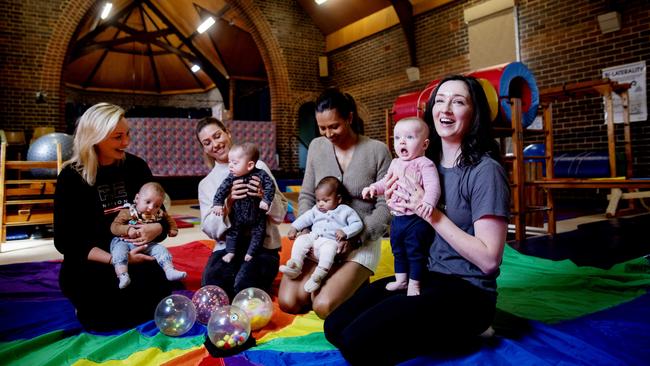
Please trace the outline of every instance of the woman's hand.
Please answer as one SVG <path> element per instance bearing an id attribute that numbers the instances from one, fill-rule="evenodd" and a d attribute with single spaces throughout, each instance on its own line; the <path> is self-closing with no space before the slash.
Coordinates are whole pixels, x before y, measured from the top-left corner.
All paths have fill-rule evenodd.
<path id="1" fill-rule="evenodd" d="M 249 188 L 247 187 L 251 184 L 246 184 L 243 179 L 237 179 L 233 181 L 233 184 L 231 190 L 230 199 L 231 201 L 241 199 L 247 197 L 248 195 Z"/>
<path id="2" fill-rule="evenodd" d="M 397 190 L 399 186 L 398 181 L 398 176 L 394 174 L 392 173 L 394 172 L 389 172 L 386 176 L 386 183 L 385 181 L 386 189 L 384 193 L 384 194 L 386 201 L 390 201 L 393 197 L 393 193 Z"/>
<path id="3" fill-rule="evenodd" d="M 244 179 L 238 179 L 233 181 L 233 185 L 231 191 L 231 198 L 235 200 L 251 196 L 263 197 L 263 193 L 261 185 L 261 181 L 260 177 L 254 175 L 249 179 L 248 183 L 244 183 Z"/>
<path id="4" fill-rule="evenodd" d="M 263 190 L 261 184 L 261 179 L 259 176 L 253 175 L 249 181 L 247 185 L 248 189 L 248 196 L 256 196 L 260 198 L 263 198 Z"/>
<path id="5" fill-rule="evenodd" d="M 163 226 L 159 223 L 150 223 L 146 224 L 138 224 L 133 226 L 136 230 L 136 237 L 134 238 L 126 239 L 135 245 L 140 246 L 148 243 L 155 240 L 163 231 Z"/>
<path id="6" fill-rule="evenodd" d="M 131 264 L 143 263 L 144 262 L 151 261 L 155 260 L 155 258 L 149 255 L 141 253 L 148 248 L 148 245 L 144 244 L 146 245 L 140 245 L 129 251 L 128 258 L 128 263 Z"/>
<path id="7" fill-rule="evenodd" d="M 234 201 L 247 197 L 249 193 L 251 183 L 246 184 L 243 179 L 237 179 L 233 181 L 230 194 L 226 199 L 222 211 L 222 216 L 224 217 L 228 216 L 231 209 Z"/>
<path id="8" fill-rule="evenodd" d="M 336 253 L 341 255 L 345 255 L 359 247 L 359 238 L 357 237 L 353 237 L 353 238 L 341 240 L 337 241 L 337 251 Z"/>
<path id="9" fill-rule="evenodd" d="M 400 199 L 393 202 L 393 208 L 399 212 L 404 213 L 408 210 L 415 212 L 419 216 L 427 220 L 434 210 L 430 205 L 422 204 L 422 200 L 424 195 L 424 189 L 417 181 L 416 177 L 406 174 L 403 179 L 399 181 L 395 181 L 391 188 L 391 195 Z"/>

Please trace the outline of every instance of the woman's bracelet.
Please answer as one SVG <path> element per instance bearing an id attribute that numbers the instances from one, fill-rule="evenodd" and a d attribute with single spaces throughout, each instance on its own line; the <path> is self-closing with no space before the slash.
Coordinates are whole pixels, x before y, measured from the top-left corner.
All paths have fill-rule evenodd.
<path id="1" fill-rule="evenodd" d="M 112 263 L 112 259 L 113 257 L 111 254 L 108 261 L 108 264 L 111 264 Z"/>

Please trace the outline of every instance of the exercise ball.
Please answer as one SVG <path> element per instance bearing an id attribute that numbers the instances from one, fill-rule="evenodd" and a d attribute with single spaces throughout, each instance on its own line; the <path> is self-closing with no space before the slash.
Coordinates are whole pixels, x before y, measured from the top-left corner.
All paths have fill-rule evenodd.
<path id="1" fill-rule="evenodd" d="M 56 144 L 59 143 L 61 145 L 62 161 L 68 160 L 72 157 L 73 147 L 73 137 L 67 134 L 55 132 L 41 136 L 32 143 L 29 148 L 27 154 L 27 161 L 57 161 L 57 153 Z M 55 177 L 57 174 L 56 169 L 36 168 L 31 170 L 32 176 L 39 178 L 48 178 Z"/>

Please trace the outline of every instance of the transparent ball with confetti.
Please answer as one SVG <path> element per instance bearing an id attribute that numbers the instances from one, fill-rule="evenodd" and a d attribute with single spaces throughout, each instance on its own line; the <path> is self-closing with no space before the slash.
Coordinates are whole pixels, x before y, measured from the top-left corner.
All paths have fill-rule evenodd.
<path id="1" fill-rule="evenodd" d="M 246 342 L 250 335 L 251 330 L 249 318 L 243 310 L 236 306 L 226 305 L 216 309 L 212 314 L 207 325 L 208 336 L 211 342 L 219 349 L 228 350 L 239 346 Z"/>
<path id="2" fill-rule="evenodd" d="M 250 287 L 239 292 L 234 298 L 232 304 L 244 310 L 248 316 L 250 320 L 252 330 L 257 330 L 262 328 L 268 324 L 273 314 L 273 305 L 271 297 L 264 291 L 258 288 Z"/>
<path id="3" fill-rule="evenodd" d="M 154 318 L 155 323 L 159 330 L 163 333 L 170 336 L 179 336 L 184 334 L 192 328 L 196 320 L 197 313 L 194 305 L 188 297 L 182 295 L 174 294 L 163 298 L 159 303 L 155 311 Z"/>
<path id="4" fill-rule="evenodd" d="M 203 324 L 207 324 L 211 315 L 216 308 L 226 305 L 229 305 L 229 300 L 225 291 L 218 286 L 214 285 L 205 285 L 195 292 L 192 298 L 192 302 L 196 308 L 198 321 Z"/>

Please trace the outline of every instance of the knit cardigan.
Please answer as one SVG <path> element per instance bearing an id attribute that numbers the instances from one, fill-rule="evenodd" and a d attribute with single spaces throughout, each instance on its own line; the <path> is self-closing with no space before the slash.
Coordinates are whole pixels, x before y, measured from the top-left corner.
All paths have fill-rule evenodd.
<path id="1" fill-rule="evenodd" d="M 327 176 L 333 176 L 342 181 L 352 198 L 348 205 L 354 209 L 362 219 L 364 224 L 364 229 L 360 235 L 362 243 L 361 247 L 349 254 L 347 259 L 361 264 L 374 272 L 378 263 L 380 254 L 380 239 L 386 231 L 391 218 L 389 210 L 383 197 L 379 197 L 374 200 L 362 200 L 361 195 L 362 189 L 379 180 L 386 174 L 392 158 L 388 147 L 381 142 L 359 134 L 359 139 L 353 153 L 352 158 L 345 172 L 341 170 L 336 157 L 333 144 L 326 137 L 319 137 L 313 140 L 309 146 L 305 173 L 299 197 L 299 213 L 307 212 L 315 203 L 315 187 L 321 179 Z"/>

